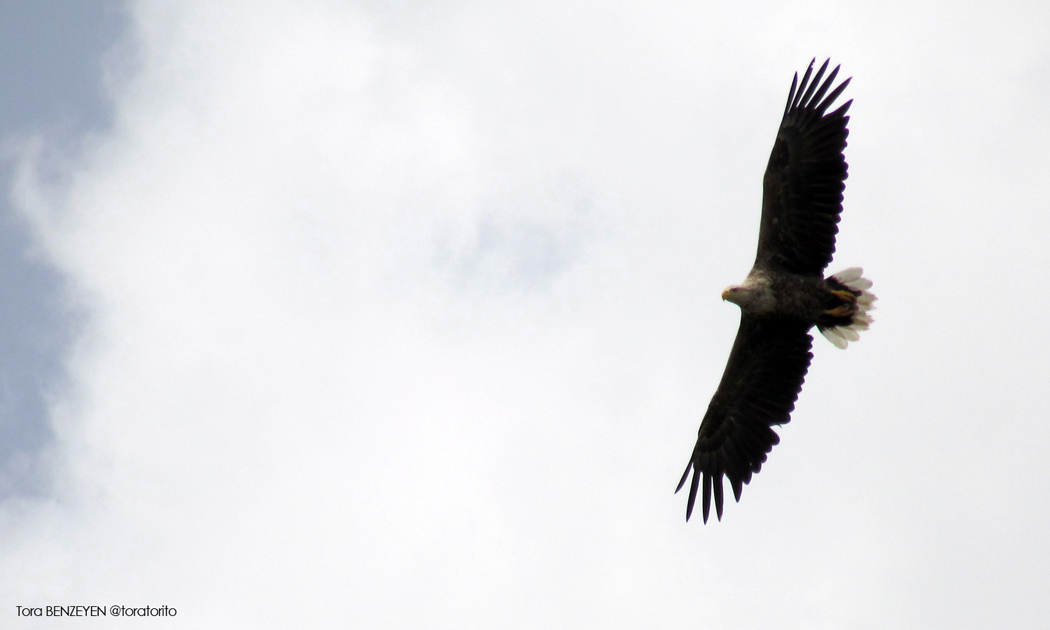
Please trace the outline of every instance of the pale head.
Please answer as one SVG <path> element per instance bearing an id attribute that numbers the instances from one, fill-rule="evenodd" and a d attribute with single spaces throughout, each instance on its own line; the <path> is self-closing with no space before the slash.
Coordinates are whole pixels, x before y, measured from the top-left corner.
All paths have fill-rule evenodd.
<path id="1" fill-rule="evenodd" d="M 743 307 L 743 302 L 747 300 L 745 296 L 747 289 L 739 285 L 731 285 L 722 292 L 722 299 L 725 301 L 729 301 Z"/>
<path id="2" fill-rule="evenodd" d="M 744 312 L 758 313 L 767 312 L 775 309 L 775 300 L 766 277 L 751 273 L 742 285 L 731 285 L 722 292 L 722 299 L 737 304 Z"/>

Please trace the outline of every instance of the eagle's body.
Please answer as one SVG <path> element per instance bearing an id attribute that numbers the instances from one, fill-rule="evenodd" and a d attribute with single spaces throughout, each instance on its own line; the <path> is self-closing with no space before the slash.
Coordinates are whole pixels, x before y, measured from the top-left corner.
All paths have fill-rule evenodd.
<path id="1" fill-rule="evenodd" d="M 810 82 L 812 62 L 799 85 L 796 74 L 764 178 L 764 195 L 758 250 L 754 266 L 742 284 L 727 288 L 722 297 L 741 307 L 741 323 L 724 375 L 703 419 L 694 451 L 679 486 L 680 490 L 693 472 L 687 508 L 687 520 L 692 513 L 699 485 L 703 480 L 703 516 L 706 523 L 713 494 L 719 520 L 723 511 L 723 478 L 728 478 L 736 499 L 780 439 L 771 427 L 788 422 L 812 357 L 810 329 L 815 326 L 837 347 L 844 348 L 872 323 L 869 312 L 876 297 L 867 291 L 871 284 L 856 267 L 825 278 L 823 272 L 833 256 L 847 170 L 843 152 L 846 145 L 849 101 L 831 113 L 824 113 L 850 82 L 848 78 L 825 97 L 838 72 L 837 66 L 822 84 L 821 79 L 829 63 L 825 62 Z"/>

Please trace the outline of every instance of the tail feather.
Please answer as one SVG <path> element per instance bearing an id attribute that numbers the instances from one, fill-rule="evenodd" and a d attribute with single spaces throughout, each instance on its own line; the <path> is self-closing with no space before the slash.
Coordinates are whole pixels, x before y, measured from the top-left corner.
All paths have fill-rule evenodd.
<path id="1" fill-rule="evenodd" d="M 857 295 L 857 310 L 852 317 L 851 323 L 843 326 L 819 327 L 821 334 L 837 347 L 844 350 L 850 341 L 858 342 L 860 331 L 867 330 L 874 320 L 870 313 L 875 308 L 874 303 L 877 299 L 875 295 L 868 291 L 873 285 L 872 281 L 862 276 L 864 270 L 859 267 L 853 267 L 834 274 L 830 277 L 847 287 Z"/>

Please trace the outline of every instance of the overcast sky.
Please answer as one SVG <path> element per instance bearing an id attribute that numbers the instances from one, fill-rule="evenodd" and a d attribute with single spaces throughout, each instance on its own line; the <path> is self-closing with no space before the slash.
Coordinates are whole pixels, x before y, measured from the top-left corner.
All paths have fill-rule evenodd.
<path id="1" fill-rule="evenodd" d="M 1050 8 L 1039 3 L 736 3 L 732 9 L 692 2 L 187 1 L 86 3 L 30 14 L 29 4 L 1 12 L 22 44 L 1 47 L 4 208 L 0 377 L 0 626 L 18 628 L 108 627 L 113 621 L 17 618 L 16 605 L 171 605 L 176 619 L 121 620 L 129 628 L 1042 628 L 1050 616 L 1050 415 L 1048 262 L 1050 145 Z M 719 293 L 745 276 L 754 258 L 763 172 L 794 72 L 829 55 L 853 81 L 845 207 L 833 270 L 862 265 L 880 298 L 873 328 L 842 352 L 818 336 L 806 385 L 782 440 L 721 522 L 684 521 L 686 496 L 673 494 L 728 355 L 740 314 Z"/>

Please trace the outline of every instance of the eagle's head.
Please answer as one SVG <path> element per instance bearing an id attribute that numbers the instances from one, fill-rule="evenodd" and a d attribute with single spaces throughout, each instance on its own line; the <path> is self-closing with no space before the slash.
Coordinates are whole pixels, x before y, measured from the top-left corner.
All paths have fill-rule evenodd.
<path id="1" fill-rule="evenodd" d="M 743 307 L 745 303 L 749 301 L 749 294 L 754 292 L 747 289 L 748 288 L 738 285 L 731 285 L 722 292 L 722 299 L 725 301 L 729 301 Z"/>
<path id="2" fill-rule="evenodd" d="M 756 314 L 770 311 L 775 308 L 775 300 L 768 282 L 763 276 L 758 276 L 753 274 L 748 277 L 742 285 L 731 285 L 722 292 L 722 299 L 738 305 L 742 311 Z"/>

